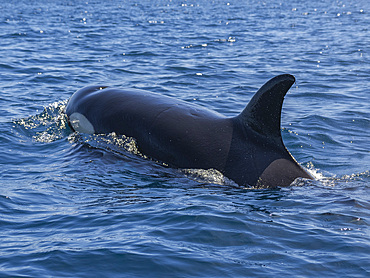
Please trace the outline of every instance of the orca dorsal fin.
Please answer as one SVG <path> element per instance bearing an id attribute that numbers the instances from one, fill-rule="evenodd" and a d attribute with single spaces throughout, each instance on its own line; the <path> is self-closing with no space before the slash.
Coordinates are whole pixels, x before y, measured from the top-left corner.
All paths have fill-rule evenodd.
<path id="1" fill-rule="evenodd" d="M 263 135 L 280 139 L 281 137 L 280 125 L 281 121 L 281 113 L 283 101 L 286 94 L 295 81 L 294 75 L 284 74 L 273 78 L 263 85 L 257 92 L 246 107 L 237 117 L 244 126 L 248 126 L 257 132 Z"/>

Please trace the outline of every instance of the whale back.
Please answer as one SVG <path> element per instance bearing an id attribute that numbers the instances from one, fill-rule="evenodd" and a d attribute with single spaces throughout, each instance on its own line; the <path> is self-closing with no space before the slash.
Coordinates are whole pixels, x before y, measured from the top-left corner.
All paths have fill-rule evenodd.
<path id="1" fill-rule="evenodd" d="M 120 89 L 97 86 L 86 87 L 76 92 L 70 99 L 67 105 L 66 110 L 70 126 L 76 131 L 87 133 L 108 133 L 113 132 L 135 138 L 140 152 L 156 160 L 177 168 L 195 168 L 208 169 L 213 168 L 218 170 L 241 186 L 287 186 L 298 177 L 312 178 L 295 160 L 284 146 L 280 129 L 281 113 L 284 97 L 295 80 L 293 76 L 285 74 L 273 78 L 260 88 L 245 108 L 238 116 L 229 118 L 200 106 L 151 92 L 135 89 Z"/>

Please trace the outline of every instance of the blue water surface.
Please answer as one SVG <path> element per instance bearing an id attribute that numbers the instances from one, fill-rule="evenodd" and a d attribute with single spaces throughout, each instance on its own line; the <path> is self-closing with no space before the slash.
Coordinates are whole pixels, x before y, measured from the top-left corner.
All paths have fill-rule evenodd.
<path id="1" fill-rule="evenodd" d="M 17 1 L 3 0 L 0 4 L 0 179 L 0 277 L 314 277 L 365 277 L 370 275 L 370 135 L 370 4 L 368 0 L 312 1 L 179 1 L 175 0 L 151 1 Z M 141 88 L 198 104 L 229 116 L 237 115 L 261 86 L 272 77 L 284 72 L 296 76 L 296 83 L 286 96 L 282 114 L 282 133 L 285 144 L 296 159 L 316 177 L 315 181 L 300 182 L 286 188 L 270 189 L 238 188 L 215 172 L 182 171 L 166 167 L 136 154 L 135 146 L 125 137 L 75 134 L 68 127 L 63 110 L 68 99 L 76 90 L 87 85 L 100 85 Z"/>

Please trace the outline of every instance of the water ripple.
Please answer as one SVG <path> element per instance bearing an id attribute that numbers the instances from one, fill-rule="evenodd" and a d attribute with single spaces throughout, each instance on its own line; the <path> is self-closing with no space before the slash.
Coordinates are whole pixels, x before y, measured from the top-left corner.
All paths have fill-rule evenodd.
<path id="1" fill-rule="evenodd" d="M 370 123 L 368 90 L 370 77 L 369 58 L 369 2 L 364 0 L 332 2 L 230 1 L 109 1 L 104 3 L 85 1 L 39 1 L 37 5 L 29 1 L 1 1 L 0 30 L 1 48 L 0 147 L 0 222 L 2 233 L 0 244 L 0 276 L 72 276 L 76 277 L 95 276 L 161 277 L 169 273 L 175 277 L 208 277 L 283 276 L 292 272 L 295 276 L 362 277 L 368 276 L 369 224 L 369 131 Z M 199 104 L 229 116 L 235 116 L 242 110 L 254 94 L 269 78 L 282 73 L 295 74 L 296 83 L 285 98 L 282 114 L 282 133 L 285 144 L 297 160 L 318 178 L 310 183 L 298 179 L 292 187 L 273 189 L 238 188 L 225 181 L 218 172 L 179 171 L 134 154 L 134 145 L 125 137 L 76 135 L 69 129 L 63 111 L 67 99 L 79 88 L 93 84 L 146 89 Z"/>

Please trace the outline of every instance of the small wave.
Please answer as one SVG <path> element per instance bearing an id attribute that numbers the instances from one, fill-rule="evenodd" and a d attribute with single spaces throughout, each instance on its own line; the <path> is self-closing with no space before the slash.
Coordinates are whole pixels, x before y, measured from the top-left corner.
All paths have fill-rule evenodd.
<path id="1" fill-rule="evenodd" d="M 222 173 L 215 169 L 182 169 L 181 172 L 185 173 L 185 175 L 189 178 L 194 180 L 200 183 L 206 183 L 219 185 L 223 185 L 237 187 L 241 187 L 238 185 L 233 181 L 224 176 Z"/>
<path id="2" fill-rule="evenodd" d="M 165 167 L 169 166 L 165 163 L 161 162 L 149 157 L 142 153 L 140 151 L 134 138 L 123 135 L 118 135 L 114 132 L 109 134 L 92 134 L 92 135 L 77 133 L 70 134 L 68 138 L 69 142 L 74 143 L 80 143 L 88 145 L 90 147 L 110 152 L 112 152 L 121 156 L 126 156 L 131 154 L 154 162 Z M 235 182 L 229 179 L 216 169 L 179 169 L 179 172 L 185 174 L 186 177 L 202 184 L 212 184 L 236 187 L 241 188 Z"/>
<path id="3" fill-rule="evenodd" d="M 91 147 L 104 150 L 110 152 L 123 156 L 130 154 L 146 159 L 152 160 L 140 152 L 135 139 L 124 135 L 119 135 L 112 133 L 107 135 L 99 134 L 90 135 L 77 133 L 72 133 L 68 125 L 67 118 L 64 111 L 68 100 L 55 102 L 45 107 L 41 113 L 26 118 L 18 119 L 13 121 L 13 128 L 23 137 L 29 138 L 35 142 L 44 143 L 50 143 L 65 138 L 71 143 L 75 142 L 89 145 Z M 314 184 L 331 187 L 350 182 L 368 182 L 370 177 L 370 172 L 366 171 L 359 173 L 355 173 L 338 177 L 330 173 L 325 173 L 316 168 L 312 164 L 308 164 L 305 169 L 315 178 L 315 182 L 308 182 L 305 180 L 297 179 L 291 186 L 304 186 Z M 181 169 L 180 171 L 188 178 L 200 183 L 212 184 L 239 187 L 235 182 L 227 178 L 220 172 L 214 169 Z M 164 163 L 154 160 L 159 164 L 169 167 Z"/>
<path id="4" fill-rule="evenodd" d="M 356 173 L 349 175 L 345 175 L 341 178 L 344 179 L 351 180 L 355 180 L 365 178 L 370 178 L 370 171 L 368 170 L 360 173 Z"/>
<path id="5" fill-rule="evenodd" d="M 347 183 L 353 184 L 353 182 L 358 182 L 363 183 L 368 186 L 370 181 L 370 171 L 368 170 L 363 172 L 350 174 L 348 175 L 343 175 L 342 177 L 336 178 L 337 180 L 342 182 Z"/>
<path id="6" fill-rule="evenodd" d="M 68 139 L 70 143 L 76 142 L 86 144 L 93 148 L 100 149 L 116 153 L 116 154 L 125 155 L 128 153 L 126 152 L 145 158 L 149 158 L 141 153 L 138 148 L 136 141 L 134 138 L 123 135 L 118 135 L 113 132 L 109 134 L 92 134 L 92 135 L 77 133 L 73 133 L 69 135 Z"/>
<path id="7" fill-rule="evenodd" d="M 308 169 L 308 170 L 312 176 L 313 175 L 316 181 L 315 184 L 325 186 L 332 187 L 344 185 L 349 184 L 351 185 L 356 184 L 356 186 L 361 185 L 368 185 L 370 180 L 370 171 L 366 171 L 358 173 L 348 174 L 341 176 L 330 175 L 329 173 L 322 173 L 318 171 L 320 170 L 314 169 Z"/>
<path id="8" fill-rule="evenodd" d="M 36 142 L 49 143 L 66 137 L 69 132 L 67 131 L 69 130 L 66 117 L 64 111 L 67 101 L 68 100 L 53 103 L 44 108 L 44 110 L 39 114 L 31 116 L 30 117 L 16 120 L 13 121 L 14 126 L 13 127 L 19 131 L 23 136 L 30 138 Z"/>

